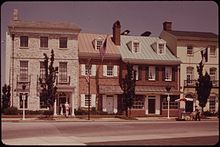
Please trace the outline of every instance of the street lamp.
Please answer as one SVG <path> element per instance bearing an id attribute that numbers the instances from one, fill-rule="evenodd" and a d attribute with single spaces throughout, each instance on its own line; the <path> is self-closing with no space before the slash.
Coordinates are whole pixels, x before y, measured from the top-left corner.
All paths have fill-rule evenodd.
<path id="1" fill-rule="evenodd" d="M 26 96 L 25 91 L 26 85 L 24 83 L 22 86 L 22 92 L 23 90 L 22 96 L 22 100 L 23 106 L 22 104 L 23 108 L 23 116 L 22 120 L 25 120 L 25 104 Z"/>
<path id="2" fill-rule="evenodd" d="M 91 100 L 91 96 L 90 92 L 91 94 L 90 89 L 90 78 L 91 74 L 90 76 L 91 72 L 91 66 L 92 68 L 91 62 L 91 58 L 88 59 L 87 67 L 88 65 L 87 69 L 88 67 L 88 71 L 86 77 L 86 78 L 88 85 L 88 97 L 89 95 L 88 104 L 88 120 L 90 120 L 90 110 Z"/>
<path id="3" fill-rule="evenodd" d="M 168 93 L 167 92 L 168 96 L 167 94 L 168 107 L 168 114 L 167 118 L 169 119 L 169 115 L 170 103 L 170 98 L 169 93 L 171 89 L 171 86 L 168 84 L 166 87 L 166 89 Z"/>

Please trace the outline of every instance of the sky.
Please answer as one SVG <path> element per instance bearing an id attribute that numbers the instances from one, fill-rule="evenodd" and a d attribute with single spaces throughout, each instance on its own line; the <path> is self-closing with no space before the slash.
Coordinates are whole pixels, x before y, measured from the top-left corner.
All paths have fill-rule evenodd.
<path id="1" fill-rule="evenodd" d="M 32 1 L 28 2 L 22 1 L 18 2 L 9 1 L 1 4 L 1 85 L 5 84 L 5 33 L 7 30 L 7 26 L 12 19 L 13 9 L 18 9 L 20 20 L 31 21 L 41 21 L 62 22 L 62 21 L 75 23 L 83 30 L 80 32 L 107 34 L 112 34 L 112 26 L 115 21 L 119 20 L 121 24 L 121 31 L 130 30 L 130 35 L 139 35 L 146 31 L 150 31 L 152 36 L 159 36 L 162 30 L 162 24 L 166 21 L 172 21 L 172 30 L 207 32 L 211 32 L 218 35 L 218 5 L 212 1 L 80 1 L 49 1 L 45 2 L 41 1 Z"/>

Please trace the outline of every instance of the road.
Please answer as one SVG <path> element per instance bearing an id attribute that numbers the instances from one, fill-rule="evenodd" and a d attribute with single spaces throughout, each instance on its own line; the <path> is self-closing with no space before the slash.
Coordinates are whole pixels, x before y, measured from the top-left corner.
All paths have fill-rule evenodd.
<path id="1" fill-rule="evenodd" d="M 2 139 L 3 143 L 10 145 L 78 145 L 124 145 L 128 144 L 137 145 L 201 145 L 207 144 L 208 145 L 213 145 L 217 143 L 219 139 L 219 121 L 138 121 L 116 122 L 97 122 L 93 121 L 89 122 L 54 122 L 2 122 Z"/>

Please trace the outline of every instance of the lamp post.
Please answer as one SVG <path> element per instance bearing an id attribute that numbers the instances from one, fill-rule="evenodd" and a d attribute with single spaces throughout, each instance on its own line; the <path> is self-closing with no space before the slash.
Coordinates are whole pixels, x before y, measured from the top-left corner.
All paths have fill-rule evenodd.
<path id="1" fill-rule="evenodd" d="M 22 96 L 22 100 L 23 112 L 23 116 L 22 120 L 25 120 L 25 104 L 26 96 L 25 91 L 26 85 L 24 83 L 22 86 L 22 92 L 23 90 Z"/>
<path id="2" fill-rule="evenodd" d="M 86 78 L 88 85 L 88 97 L 89 95 L 88 102 L 88 120 L 90 120 L 90 109 L 91 99 L 91 95 L 90 92 L 91 94 L 90 89 L 90 78 L 91 74 L 90 76 L 91 72 L 91 67 L 92 67 L 91 63 L 91 59 L 90 57 L 87 64 L 88 68 L 88 71 L 86 77 Z"/>
<path id="3" fill-rule="evenodd" d="M 169 111 L 170 107 L 170 98 L 169 93 L 171 89 L 171 86 L 168 84 L 166 87 L 166 89 L 168 93 L 167 92 L 168 96 L 167 94 L 168 107 L 168 114 L 167 118 L 169 119 L 169 113 L 170 109 Z"/>

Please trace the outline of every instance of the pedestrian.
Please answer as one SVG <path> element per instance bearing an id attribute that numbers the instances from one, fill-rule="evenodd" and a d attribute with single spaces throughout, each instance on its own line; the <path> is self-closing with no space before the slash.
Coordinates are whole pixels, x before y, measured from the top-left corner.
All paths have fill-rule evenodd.
<path id="1" fill-rule="evenodd" d="M 67 101 L 65 104 L 65 116 L 68 117 L 69 113 L 69 105 Z"/>
<path id="2" fill-rule="evenodd" d="M 60 115 L 63 115 L 63 104 L 61 102 L 60 107 Z"/>
<path id="3" fill-rule="evenodd" d="M 200 113 L 198 108 L 196 107 L 198 106 L 195 106 L 196 115 L 195 118 L 196 122 L 198 118 L 199 122 L 200 120 Z"/>

